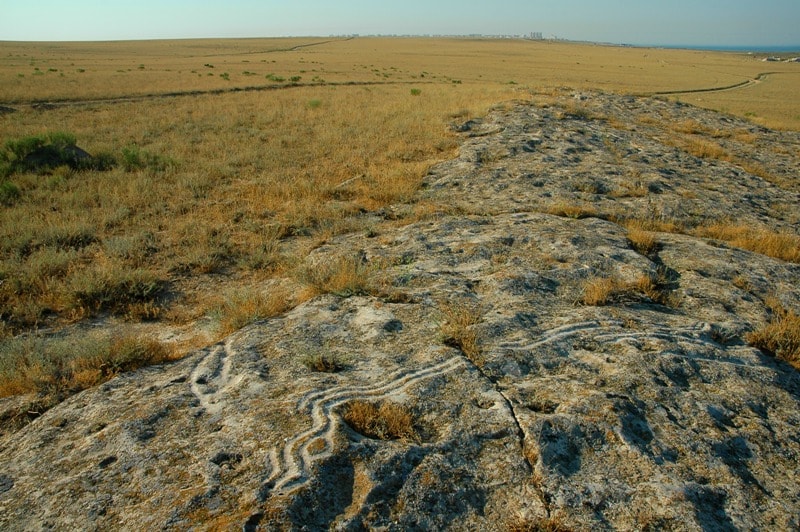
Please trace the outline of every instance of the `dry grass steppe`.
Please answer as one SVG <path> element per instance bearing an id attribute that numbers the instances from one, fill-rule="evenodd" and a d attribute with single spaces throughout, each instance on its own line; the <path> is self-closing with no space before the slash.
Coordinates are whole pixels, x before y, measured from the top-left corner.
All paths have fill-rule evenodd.
<path id="1" fill-rule="evenodd" d="M 671 98 L 745 117 L 758 124 L 779 129 L 800 129 L 800 108 L 794 95 L 800 70 L 797 64 L 771 63 L 766 77 L 766 64 L 747 54 L 617 47 L 557 42 L 453 39 L 323 39 L 308 38 L 77 43 L 0 43 L 0 137 L 3 143 L 66 131 L 82 149 L 116 163 L 104 171 L 61 166 L 44 171 L 8 172 L 0 184 L 0 308 L 3 358 L 17 370 L 0 374 L 1 393 L 73 391 L 99 381 L 79 371 L 57 371 L 58 377 L 31 378 L 42 367 L 28 341 L 59 342 L 93 331 L 99 345 L 137 335 L 159 343 L 170 353 L 187 352 L 257 319 L 274 315 L 322 291 L 358 293 L 367 274 L 353 260 L 319 270 L 303 261 L 309 251 L 339 233 L 361 232 L 378 237 L 384 229 L 440 212 L 442 206 L 419 201 L 416 194 L 429 167 L 454 155 L 459 141 L 448 126 L 484 115 L 496 103 L 513 99 L 555 103 L 564 87 L 636 94 L 688 91 Z M 647 116 L 641 118 L 671 135 L 674 145 L 699 157 L 744 163 L 721 144 L 753 145 L 750 133 L 708 129 L 700 124 Z M 734 245 L 779 248 L 784 260 L 797 260 L 797 237 L 728 226 L 692 228 L 697 234 L 729 241 Z M 598 215 L 595 207 L 564 204 L 550 209 L 575 218 Z M 695 90 L 728 86 L 758 79 L 736 91 L 690 93 Z M 634 182 L 623 194 L 642 195 L 648 192 Z M 292 286 L 271 281 L 275 278 L 294 279 Z M 575 105 L 564 114 L 586 112 Z"/>
<path id="2" fill-rule="evenodd" d="M 0 528 L 182 529 L 669 530 L 798 530 L 800 511 L 800 374 L 797 370 L 800 332 L 800 143 L 794 87 L 798 63 L 762 63 L 756 56 L 529 41 L 450 39 L 257 40 L 0 45 L 0 337 Z M 709 102 L 749 93 L 724 113 L 688 104 L 696 97 Z"/>

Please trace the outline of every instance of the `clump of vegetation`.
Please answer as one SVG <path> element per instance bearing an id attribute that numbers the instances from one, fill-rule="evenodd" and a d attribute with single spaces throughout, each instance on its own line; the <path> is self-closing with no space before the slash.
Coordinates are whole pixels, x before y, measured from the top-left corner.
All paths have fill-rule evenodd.
<path id="1" fill-rule="evenodd" d="M 298 280 L 309 286 L 318 293 L 329 293 L 343 297 L 369 294 L 372 288 L 371 279 L 371 268 L 360 256 L 342 256 L 337 259 L 322 264 L 308 265 L 299 269 L 296 273 Z"/>
<path id="2" fill-rule="evenodd" d="M 591 306 L 603 306 L 607 304 L 617 295 L 626 289 L 624 283 L 615 278 L 601 277 L 587 279 L 583 286 L 583 293 L 581 301 L 583 304 Z"/>
<path id="3" fill-rule="evenodd" d="M 54 404 L 67 396 L 105 381 L 118 374 L 146 366 L 165 362 L 173 357 L 173 352 L 168 346 L 155 340 L 131 336 L 113 337 L 99 333 L 81 334 L 77 333 L 66 337 L 50 338 L 39 336 L 20 337 L 0 341 L 0 397 L 26 393 L 35 393 L 46 397 L 48 404 Z"/>
<path id="4" fill-rule="evenodd" d="M 76 272 L 69 278 L 69 302 L 73 308 L 89 315 L 102 310 L 108 310 L 120 312 L 126 312 L 131 304 L 153 301 L 162 289 L 164 283 L 154 273 L 146 270 L 120 270 L 112 268 L 109 269 L 87 269 Z"/>
<path id="5" fill-rule="evenodd" d="M 13 183 L 9 181 L 2 181 L 0 184 L 0 205 L 9 206 L 13 204 L 21 195 L 19 187 Z"/>
<path id="6" fill-rule="evenodd" d="M 482 366 L 484 362 L 481 348 L 477 333 L 473 326 L 481 322 L 482 315 L 479 308 L 464 302 L 442 305 L 440 309 L 445 319 L 441 327 L 444 343 L 462 351 L 465 356 L 478 366 Z"/>
<path id="7" fill-rule="evenodd" d="M 576 219 L 581 219 L 600 216 L 597 209 L 590 205 L 580 205 L 563 202 L 559 202 L 547 208 L 545 212 L 549 214 Z"/>
<path id="8" fill-rule="evenodd" d="M 280 83 L 285 81 L 285 78 L 284 78 L 273 73 L 266 75 L 266 79 L 273 82 Z"/>
<path id="9" fill-rule="evenodd" d="M 717 223 L 698 227 L 693 231 L 696 235 L 725 241 L 737 247 L 789 262 L 800 263 L 800 236 L 792 233 L 775 231 L 765 228 L 759 228 L 741 224 L 729 223 Z"/>
<path id="10" fill-rule="evenodd" d="M 342 413 L 343 420 L 358 433 L 373 439 L 392 440 L 406 438 L 413 438 L 416 434 L 413 425 L 413 418 L 410 412 L 405 406 L 389 401 L 383 401 L 378 404 L 361 400 L 356 400 L 348 403 Z"/>
<path id="11" fill-rule="evenodd" d="M 58 167 L 65 166 L 75 170 L 108 170 L 114 165 L 113 157 L 105 154 L 94 158 L 88 153 L 77 146 L 77 140 L 74 135 L 64 132 L 51 132 L 46 134 L 28 136 L 6 141 L 0 153 L 0 179 L 16 173 L 32 172 L 39 173 L 49 172 Z"/>
<path id="12" fill-rule="evenodd" d="M 638 253 L 647 257 L 652 258 L 655 256 L 659 248 L 659 243 L 654 233 L 635 227 L 628 227 L 627 239 L 632 248 Z"/>
<path id="13" fill-rule="evenodd" d="M 344 368 L 344 363 L 340 357 L 333 353 L 325 351 L 325 352 L 310 353 L 303 357 L 302 362 L 308 369 L 318 372 L 332 373 L 340 371 Z"/>
<path id="14" fill-rule="evenodd" d="M 666 268 L 660 268 L 654 273 L 647 273 L 640 276 L 634 281 L 626 282 L 614 277 L 594 277 L 586 280 L 583 285 L 580 303 L 591 306 L 603 306 L 628 300 L 638 300 L 643 296 L 653 302 L 663 305 L 673 307 L 677 306 L 679 302 L 672 290 L 672 280 Z"/>
<path id="15" fill-rule="evenodd" d="M 417 96 L 421 95 L 421 89 L 416 88 L 412 88 L 410 91 L 411 95 L 413 96 Z"/>
<path id="16" fill-rule="evenodd" d="M 750 345 L 785 361 L 800 370 L 800 316 L 792 310 L 784 308 L 777 300 L 769 299 L 767 303 L 772 313 L 772 318 L 767 324 L 758 329 L 747 334 L 745 338 Z"/>
<path id="17" fill-rule="evenodd" d="M 233 291 L 224 297 L 214 308 L 212 312 L 219 324 L 219 333 L 224 336 L 259 320 L 275 316 L 282 313 L 291 308 L 293 303 L 291 295 L 284 290 L 278 289 L 266 293 L 244 289 Z"/>

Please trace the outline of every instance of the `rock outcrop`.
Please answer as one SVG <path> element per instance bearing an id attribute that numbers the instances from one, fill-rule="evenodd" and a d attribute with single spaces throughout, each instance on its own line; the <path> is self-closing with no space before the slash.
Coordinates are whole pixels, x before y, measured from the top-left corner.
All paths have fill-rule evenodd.
<path id="1" fill-rule="evenodd" d="M 694 226 L 706 221 L 730 219 L 796 233 L 798 228 L 798 135 L 766 130 L 733 118 L 660 100 L 589 94 L 566 106 L 505 105 L 483 120 L 457 126 L 465 137 L 459 157 L 431 169 L 422 196 L 440 212 L 380 234 L 349 234 L 332 239 L 311 254 L 309 264 L 328 263 L 343 255 L 358 257 L 372 272 L 371 289 L 349 297 L 321 295 L 277 318 L 256 323 L 177 362 L 127 374 L 71 398 L 0 442 L 0 526 L 4 529 L 145 529 L 534 530 L 544 524 L 562 529 L 787 530 L 800 528 L 800 376 L 795 368 L 748 345 L 743 337 L 769 319 L 764 301 L 770 297 L 795 310 L 800 299 L 800 266 L 686 232 L 657 233 L 657 246 L 646 255 L 636 251 L 619 219 L 634 218 Z M 355 401 L 401 404 L 411 416 L 414 433 L 398 439 L 371 438 L 342 418 Z M 664 124 L 692 119 L 721 134 L 714 139 L 727 158 L 695 157 L 674 142 Z M 600 307 L 583 303 L 583 289 L 591 279 L 613 279 L 625 286 Z M 659 294 L 630 288 L 641 278 L 660 279 Z M 331 372 L 313 371 L 314 356 L 336 361 Z M 558 216 L 558 210 L 578 205 L 581 216 Z M 759 178 L 742 162 L 759 165 Z"/>

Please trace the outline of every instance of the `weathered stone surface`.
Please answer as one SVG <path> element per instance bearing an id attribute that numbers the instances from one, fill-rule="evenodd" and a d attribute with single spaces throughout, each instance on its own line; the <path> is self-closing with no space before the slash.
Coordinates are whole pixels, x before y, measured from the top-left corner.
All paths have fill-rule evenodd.
<path id="1" fill-rule="evenodd" d="M 648 258 L 633 251 L 622 226 L 599 218 L 571 219 L 543 213 L 556 200 L 591 203 L 600 211 L 642 212 L 684 221 L 731 216 L 797 232 L 798 206 L 797 187 L 773 185 L 729 162 L 697 159 L 660 141 L 663 129 L 632 121 L 638 114 L 670 121 L 692 116 L 710 127 L 750 128 L 757 139 L 750 157 L 789 183 L 798 173 L 797 149 L 764 155 L 776 142 L 798 145 L 796 134 L 767 131 L 723 116 L 660 101 L 587 94 L 582 103 L 633 128 L 612 127 L 610 121 L 558 115 L 559 109 L 514 105 L 460 128 L 466 137 L 460 156 L 431 170 L 424 195 L 450 206 L 449 212 L 372 237 L 351 233 L 331 240 L 308 257 L 313 263 L 352 253 L 377 266 L 374 295 L 318 297 L 277 318 L 252 325 L 176 363 L 125 375 L 71 398 L 0 442 L 0 527 L 7 529 L 385 529 L 503 530 L 549 518 L 573 529 L 786 530 L 800 527 L 800 378 L 796 369 L 745 344 L 743 335 L 766 320 L 763 299 L 774 295 L 792 309 L 800 299 L 800 267 L 705 239 L 663 232 L 657 256 Z M 417 437 L 387 441 L 367 438 L 343 422 L 341 412 L 357 399 L 398 402 L 411 409 Z M 673 306 L 664 306 L 639 293 L 599 308 L 580 304 L 582 282 L 598 275 L 631 280 L 658 271 L 670 271 Z M 469 309 L 478 322 L 469 326 L 480 349 L 461 351 L 441 330 L 452 309 Z M 343 367 L 336 373 L 312 372 L 303 361 L 318 353 L 336 357 Z M 617 195 L 634 169 L 648 192 L 642 196 Z"/>

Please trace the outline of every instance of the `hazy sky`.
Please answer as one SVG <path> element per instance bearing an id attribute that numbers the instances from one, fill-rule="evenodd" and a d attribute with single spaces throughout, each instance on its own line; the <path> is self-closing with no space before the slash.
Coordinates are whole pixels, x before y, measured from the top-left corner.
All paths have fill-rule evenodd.
<path id="1" fill-rule="evenodd" d="M 638 44 L 691 45 L 800 45 L 800 0 L 504 0 L 482 1 L 460 0 L 341 0 L 335 1 L 303 0 L 0 0 L 0 40 L 101 40 L 210 37 L 252 37 L 345 34 L 523 34 L 538 30 L 546 37 L 556 36 L 569 39 Z"/>

